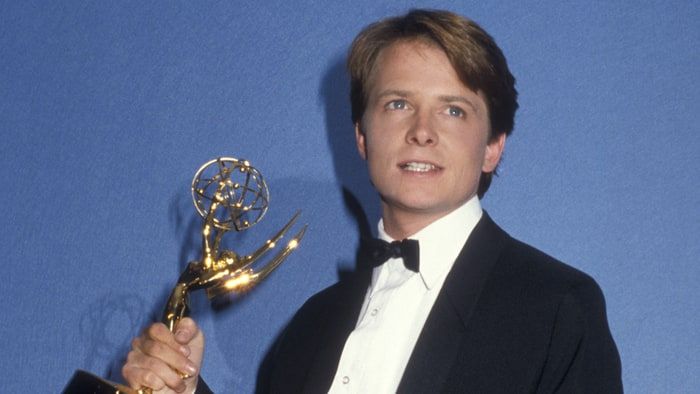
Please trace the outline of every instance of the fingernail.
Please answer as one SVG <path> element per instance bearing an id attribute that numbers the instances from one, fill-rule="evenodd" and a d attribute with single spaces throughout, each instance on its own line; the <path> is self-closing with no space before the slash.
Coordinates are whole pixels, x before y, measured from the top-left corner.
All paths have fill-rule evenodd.
<path id="1" fill-rule="evenodd" d="M 175 336 L 178 341 L 183 341 L 181 342 L 187 341 L 187 332 L 183 330 L 178 330 L 175 335 Z"/>
<path id="2" fill-rule="evenodd" d="M 185 367 L 186 372 L 191 376 L 193 375 L 197 372 L 196 368 L 193 364 L 187 363 Z"/>

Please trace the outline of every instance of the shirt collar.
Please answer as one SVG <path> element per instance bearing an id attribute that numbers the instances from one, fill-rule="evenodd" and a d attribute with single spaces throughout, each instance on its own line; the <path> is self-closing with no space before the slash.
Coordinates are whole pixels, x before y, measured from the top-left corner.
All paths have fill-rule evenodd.
<path id="1" fill-rule="evenodd" d="M 478 197 L 474 196 L 461 206 L 443 217 L 435 221 L 408 238 L 419 240 L 419 273 L 427 290 L 431 288 L 442 281 L 449 271 L 464 245 L 471 232 L 481 218 L 483 213 Z M 384 231 L 383 222 L 380 218 L 378 226 L 378 234 L 379 238 L 388 242 L 395 241 Z M 373 288 L 382 268 L 387 269 L 387 263 L 374 269 L 372 277 L 372 286 Z"/>

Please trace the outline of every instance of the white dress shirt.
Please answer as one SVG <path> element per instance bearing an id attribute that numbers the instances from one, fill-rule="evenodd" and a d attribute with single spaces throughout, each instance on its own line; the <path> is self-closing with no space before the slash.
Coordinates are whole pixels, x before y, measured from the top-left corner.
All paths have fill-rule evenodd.
<path id="1" fill-rule="evenodd" d="M 346 341 L 330 391 L 332 393 L 395 393 L 419 335 L 448 273 L 471 232 L 481 217 L 483 212 L 476 196 L 459 208 L 429 225 L 409 238 L 419 240 L 419 273 L 405 269 L 402 258 L 392 258 L 374 270 L 356 326 Z M 394 241 L 385 233 L 381 219 L 378 226 L 379 238 L 389 242 Z"/>

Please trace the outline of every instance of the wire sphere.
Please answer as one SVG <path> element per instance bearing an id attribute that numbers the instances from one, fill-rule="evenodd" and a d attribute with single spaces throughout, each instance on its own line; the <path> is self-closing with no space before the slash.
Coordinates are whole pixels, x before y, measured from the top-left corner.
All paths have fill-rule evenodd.
<path id="1" fill-rule="evenodd" d="M 219 206 L 214 210 L 212 222 L 217 229 L 239 231 L 247 229 L 260 221 L 267 211 L 269 200 L 269 192 L 266 184 L 260 172 L 247 161 L 229 157 L 221 157 L 212 160 L 201 166 L 194 176 L 191 187 L 194 204 L 198 213 L 205 219 L 209 216 L 212 204 L 216 202 Z"/>

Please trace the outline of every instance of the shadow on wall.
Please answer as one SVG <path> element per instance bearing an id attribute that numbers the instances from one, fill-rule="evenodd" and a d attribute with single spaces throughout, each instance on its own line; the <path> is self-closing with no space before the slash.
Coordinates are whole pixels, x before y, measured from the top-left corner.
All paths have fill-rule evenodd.
<path id="1" fill-rule="evenodd" d="M 350 84 L 345 65 L 346 59 L 345 54 L 335 57 L 323 77 L 319 94 L 324 106 L 326 127 L 329 147 L 332 154 L 335 173 L 342 190 L 346 209 L 356 220 L 360 237 L 372 237 L 374 225 L 380 218 L 380 206 L 377 194 L 369 181 L 365 163 L 358 154 L 356 144 L 351 114 L 350 93 Z M 359 248 L 357 252 L 358 263 L 362 261 Z M 338 276 L 343 276 L 341 271 Z"/>
<path id="2" fill-rule="evenodd" d="M 170 200 L 168 213 L 170 225 L 181 248 L 179 252 L 177 265 L 173 264 L 172 269 L 165 270 L 164 275 L 172 278 L 164 284 L 159 296 L 154 300 L 145 302 L 143 298 L 134 294 L 110 294 L 88 306 L 81 318 L 80 327 L 81 335 L 89 341 L 87 356 L 83 365 L 89 370 L 112 381 L 123 382 L 121 367 L 130 348 L 131 339 L 140 334 L 142 330 L 155 321 L 160 321 L 167 299 L 178 276 L 185 268 L 190 261 L 198 259 L 198 254 L 201 249 L 201 230 L 202 220 L 195 211 L 189 194 L 182 192 L 174 195 Z M 202 309 L 201 303 L 206 303 L 206 298 L 194 296 L 191 301 L 192 310 Z"/>
<path id="3" fill-rule="evenodd" d="M 168 209 L 170 227 L 173 229 L 175 237 L 179 241 L 180 249 L 178 257 L 178 271 L 182 272 L 190 261 L 198 259 L 197 253 L 201 248 L 201 231 L 202 221 L 196 212 L 191 195 L 187 193 L 180 191 L 171 198 Z M 174 277 L 173 282 L 178 278 Z"/>
<path id="4" fill-rule="evenodd" d="M 87 355 L 83 364 L 87 369 L 111 380 L 121 381 L 121 366 L 129 349 L 131 339 L 137 335 L 147 320 L 148 315 L 145 304 L 143 299 L 135 294 L 122 293 L 120 294 L 110 294 L 98 300 L 87 307 L 80 321 L 80 333 L 82 338 L 86 338 L 88 342 Z"/>

